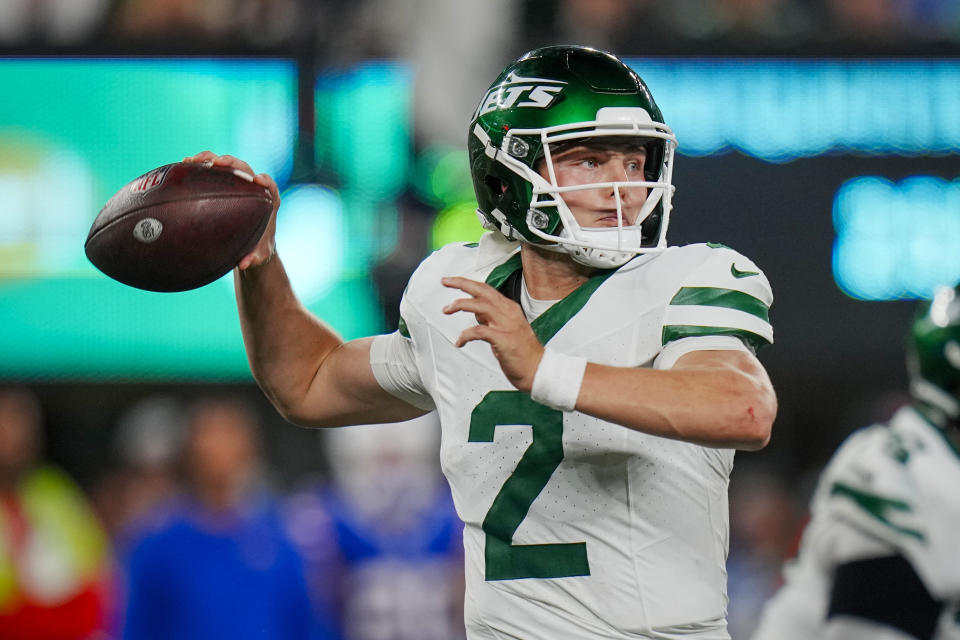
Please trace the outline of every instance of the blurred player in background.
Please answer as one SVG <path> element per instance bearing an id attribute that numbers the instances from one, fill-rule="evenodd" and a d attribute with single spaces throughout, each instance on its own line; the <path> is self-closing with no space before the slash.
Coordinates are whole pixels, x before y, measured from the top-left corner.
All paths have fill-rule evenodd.
<path id="1" fill-rule="evenodd" d="M 42 411 L 37 399 L 28 389 L 21 387 L 0 388 L 0 638 L 7 640 L 78 640 L 96 637 L 109 629 L 114 604 L 112 555 L 107 535 L 82 490 L 62 470 L 42 461 Z"/>
<path id="2" fill-rule="evenodd" d="M 798 556 L 785 566 L 785 584 L 767 605 L 753 640 L 944 640 L 960 638 L 960 398 L 960 288 L 941 287 L 931 302 L 921 303 L 909 333 L 907 354 L 912 402 L 898 410 L 889 421 L 856 431 L 842 444 L 823 471 L 811 503 L 811 519 L 804 532 Z"/>
<path id="3" fill-rule="evenodd" d="M 330 468 L 331 483 L 297 492 L 291 499 L 291 531 L 309 564 L 308 580 L 318 603 L 318 617 L 336 620 L 329 637 L 350 640 L 455 640 L 463 637 L 463 560 L 462 527 L 439 467 L 439 424 L 434 412 L 403 425 L 375 425 L 322 431 L 322 440 Z"/>
<path id="4" fill-rule="evenodd" d="M 483 96 L 468 128 L 471 172 L 487 233 L 478 245 L 452 244 L 426 258 L 408 283 L 397 333 L 345 342 L 295 299 L 274 244 L 274 220 L 255 250 L 239 262 L 235 278 L 242 328 L 253 375 L 280 412 L 291 421 L 318 427 L 406 420 L 436 409 L 442 425 L 441 462 L 464 528 L 467 636 L 471 638 L 726 638 L 727 487 L 735 449 L 759 449 L 768 442 L 777 405 L 772 385 L 753 351 L 773 340 L 767 312 L 773 298 L 766 278 L 751 260 L 720 244 L 667 247 L 665 234 L 670 216 L 675 139 L 644 82 L 615 56 L 589 48 L 561 46 L 534 50 L 511 63 Z M 187 160 L 230 166 L 253 173 L 245 162 L 205 151 Z M 262 174 L 256 178 L 280 201 L 274 181 Z"/>
<path id="5" fill-rule="evenodd" d="M 178 638 L 231 639 L 251 637 L 281 640 L 307 639 L 313 632 L 313 620 L 300 557 L 286 535 L 276 501 L 263 483 L 257 418 L 248 406 L 233 398 L 200 399 L 188 412 L 182 455 L 186 488 L 178 500 L 142 521 L 140 535 L 131 541 L 127 567 L 128 598 L 122 637 L 133 640 Z"/>
<path id="6" fill-rule="evenodd" d="M 157 395 L 144 398 L 126 410 L 119 418 L 113 440 L 113 463 L 105 472 L 92 492 L 96 506 L 118 551 L 124 551 L 130 536 L 135 534 L 143 518 L 150 518 L 158 506 L 176 497 L 179 488 L 176 465 L 183 435 L 183 407 L 181 401 L 171 396 Z"/>

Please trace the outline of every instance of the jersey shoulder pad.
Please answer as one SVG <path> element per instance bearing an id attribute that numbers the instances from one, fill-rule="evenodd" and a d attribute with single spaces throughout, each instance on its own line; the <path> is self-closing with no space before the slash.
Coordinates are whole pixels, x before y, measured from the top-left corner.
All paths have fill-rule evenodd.
<path id="1" fill-rule="evenodd" d="M 873 426 L 855 431 L 841 444 L 823 473 L 822 487 L 825 499 L 835 512 L 849 516 L 855 513 L 871 519 L 875 524 L 887 527 L 894 531 L 907 532 L 902 524 L 898 524 L 898 515 L 913 512 L 913 497 L 906 468 L 895 460 L 889 447 L 890 439 L 890 428 L 884 425 Z"/>
<path id="2" fill-rule="evenodd" d="M 460 276 L 484 282 L 492 270 L 509 261 L 517 252 L 519 244 L 502 238 L 501 234 L 486 233 L 478 243 L 451 243 L 435 251 L 425 258 L 412 275 L 408 284 L 407 292 L 419 296 L 425 291 L 432 291 L 441 286 L 440 279 L 449 276 Z"/>
<path id="3" fill-rule="evenodd" d="M 726 335 L 738 337 L 755 349 L 773 342 L 773 331 L 769 316 L 769 309 L 773 301 L 773 294 L 768 280 L 759 267 L 750 259 L 724 245 L 708 244 L 693 244 L 675 248 L 663 255 L 678 276 L 677 283 L 669 299 L 663 322 L 663 344 L 676 340 L 692 337 Z"/>
<path id="4" fill-rule="evenodd" d="M 497 268 L 503 269 L 513 266 L 519 266 L 518 243 L 498 239 L 499 234 L 484 234 L 479 243 L 451 243 L 437 250 L 425 258 L 411 276 L 400 303 L 400 330 L 405 336 L 410 337 L 409 324 L 430 317 L 435 321 L 439 319 L 439 310 L 454 299 L 463 296 L 462 292 L 444 286 L 441 281 L 444 277 L 459 276 L 483 282 Z M 458 323 L 443 322 L 446 331 L 462 330 Z"/>
<path id="5" fill-rule="evenodd" d="M 459 243 L 445 245 L 429 254 L 420 264 L 411 276 L 409 286 L 421 284 L 427 281 L 433 281 L 449 275 L 460 275 L 459 271 L 463 270 L 463 265 L 473 261 L 473 256 L 476 252 L 476 247 Z"/>
<path id="6" fill-rule="evenodd" d="M 878 424 L 858 429 L 849 434 L 841 443 L 834 452 L 821 475 L 821 483 L 833 483 L 839 481 L 850 483 L 858 487 L 867 487 L 873 480 L 873 474 L 866 474 L 861 470 L 877 464 L 877 451 L 882 449 L 882 444 L 886 439 L 887 429 L 886 425 Z"/>
<path id="7" fill-rule="evenodd" d="M 411 337 L 410 325 L 421 320 L 421 314 L 418 310 L 427 306 L 437 306 L 429 302 L 439 295 L 443 288 L 441 279 L 449 275 L 457 275 L 453 271 L 457 265 L 463 263 L 475 249 L 462 244 L 449 244 L 431 253 L 420 263 L 411 276 L 403 293 L 400 304 L 399 332 L 407 338 Z"/>

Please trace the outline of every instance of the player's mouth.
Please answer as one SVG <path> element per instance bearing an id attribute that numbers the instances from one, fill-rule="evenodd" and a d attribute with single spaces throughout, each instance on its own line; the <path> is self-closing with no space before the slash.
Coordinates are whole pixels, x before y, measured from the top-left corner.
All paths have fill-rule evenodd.
<path id="1" fill-rule="evenodd" d="M 619 223 L 617 212 L 616 210 L 607 210 L 595 212 L 595 219 L 592 226 L 597 227 L 617 227 Z M 627 226 L 631 225 L 630 217 L 624 214 L 623 217 L 623 226 Z"/>

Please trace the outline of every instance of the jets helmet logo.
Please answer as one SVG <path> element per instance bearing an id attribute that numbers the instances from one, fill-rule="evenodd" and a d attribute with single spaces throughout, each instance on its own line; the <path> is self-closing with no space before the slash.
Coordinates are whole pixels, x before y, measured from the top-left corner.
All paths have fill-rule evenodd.
<path id="1" fill-rule="evenodd" d="M 547 108 L 553 104 L 567 82 L 549 79 L 521 77 L 511 72 L 503 82 L 490 90 L 484 97 L 474 115 L 474 119 L 480 116 L 497 110 L 521 107 Z"/>

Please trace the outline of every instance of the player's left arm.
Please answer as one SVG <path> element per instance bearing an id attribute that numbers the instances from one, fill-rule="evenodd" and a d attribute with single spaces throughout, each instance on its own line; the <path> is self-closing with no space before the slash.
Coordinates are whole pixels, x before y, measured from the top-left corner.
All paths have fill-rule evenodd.
<path id="1" fill-rule="evenodd" d="M 715 447 L 757 450 L 768 444 L 777 408 L 777 399 L 768 375 L 756 357 L 746 350 L 700 350 L 685 353 L 668 369 L 621 367 L 587 363 L 575 405 L 575 410 L 649 434 Z M 443 310 L 448 314 L 463 311 L 475 314 L 478 324 L 463 331 L 458 340 L 458 347 L 478 339 L 490 345 L 508 379 L 518 390 L 530 392 L 544 352 L 518 304 L 487 284 L 459 277 L 443 279 L 444 286 L 462 290 L 471 297 L 457 299 Z"/>
<path id="2" fill-rule="evenodd" d="M 679 358 L 671 369 L 625 368 L 588 363 L 576 403 L 576 410 L 647 433 L 708 446 L 749 450 L 761 449 L 769 442 L 772 426 L 777 410 L 777 399 L 768 375 L 756 357 L 748 351 L 734 350 L 690 351 Z"/>

